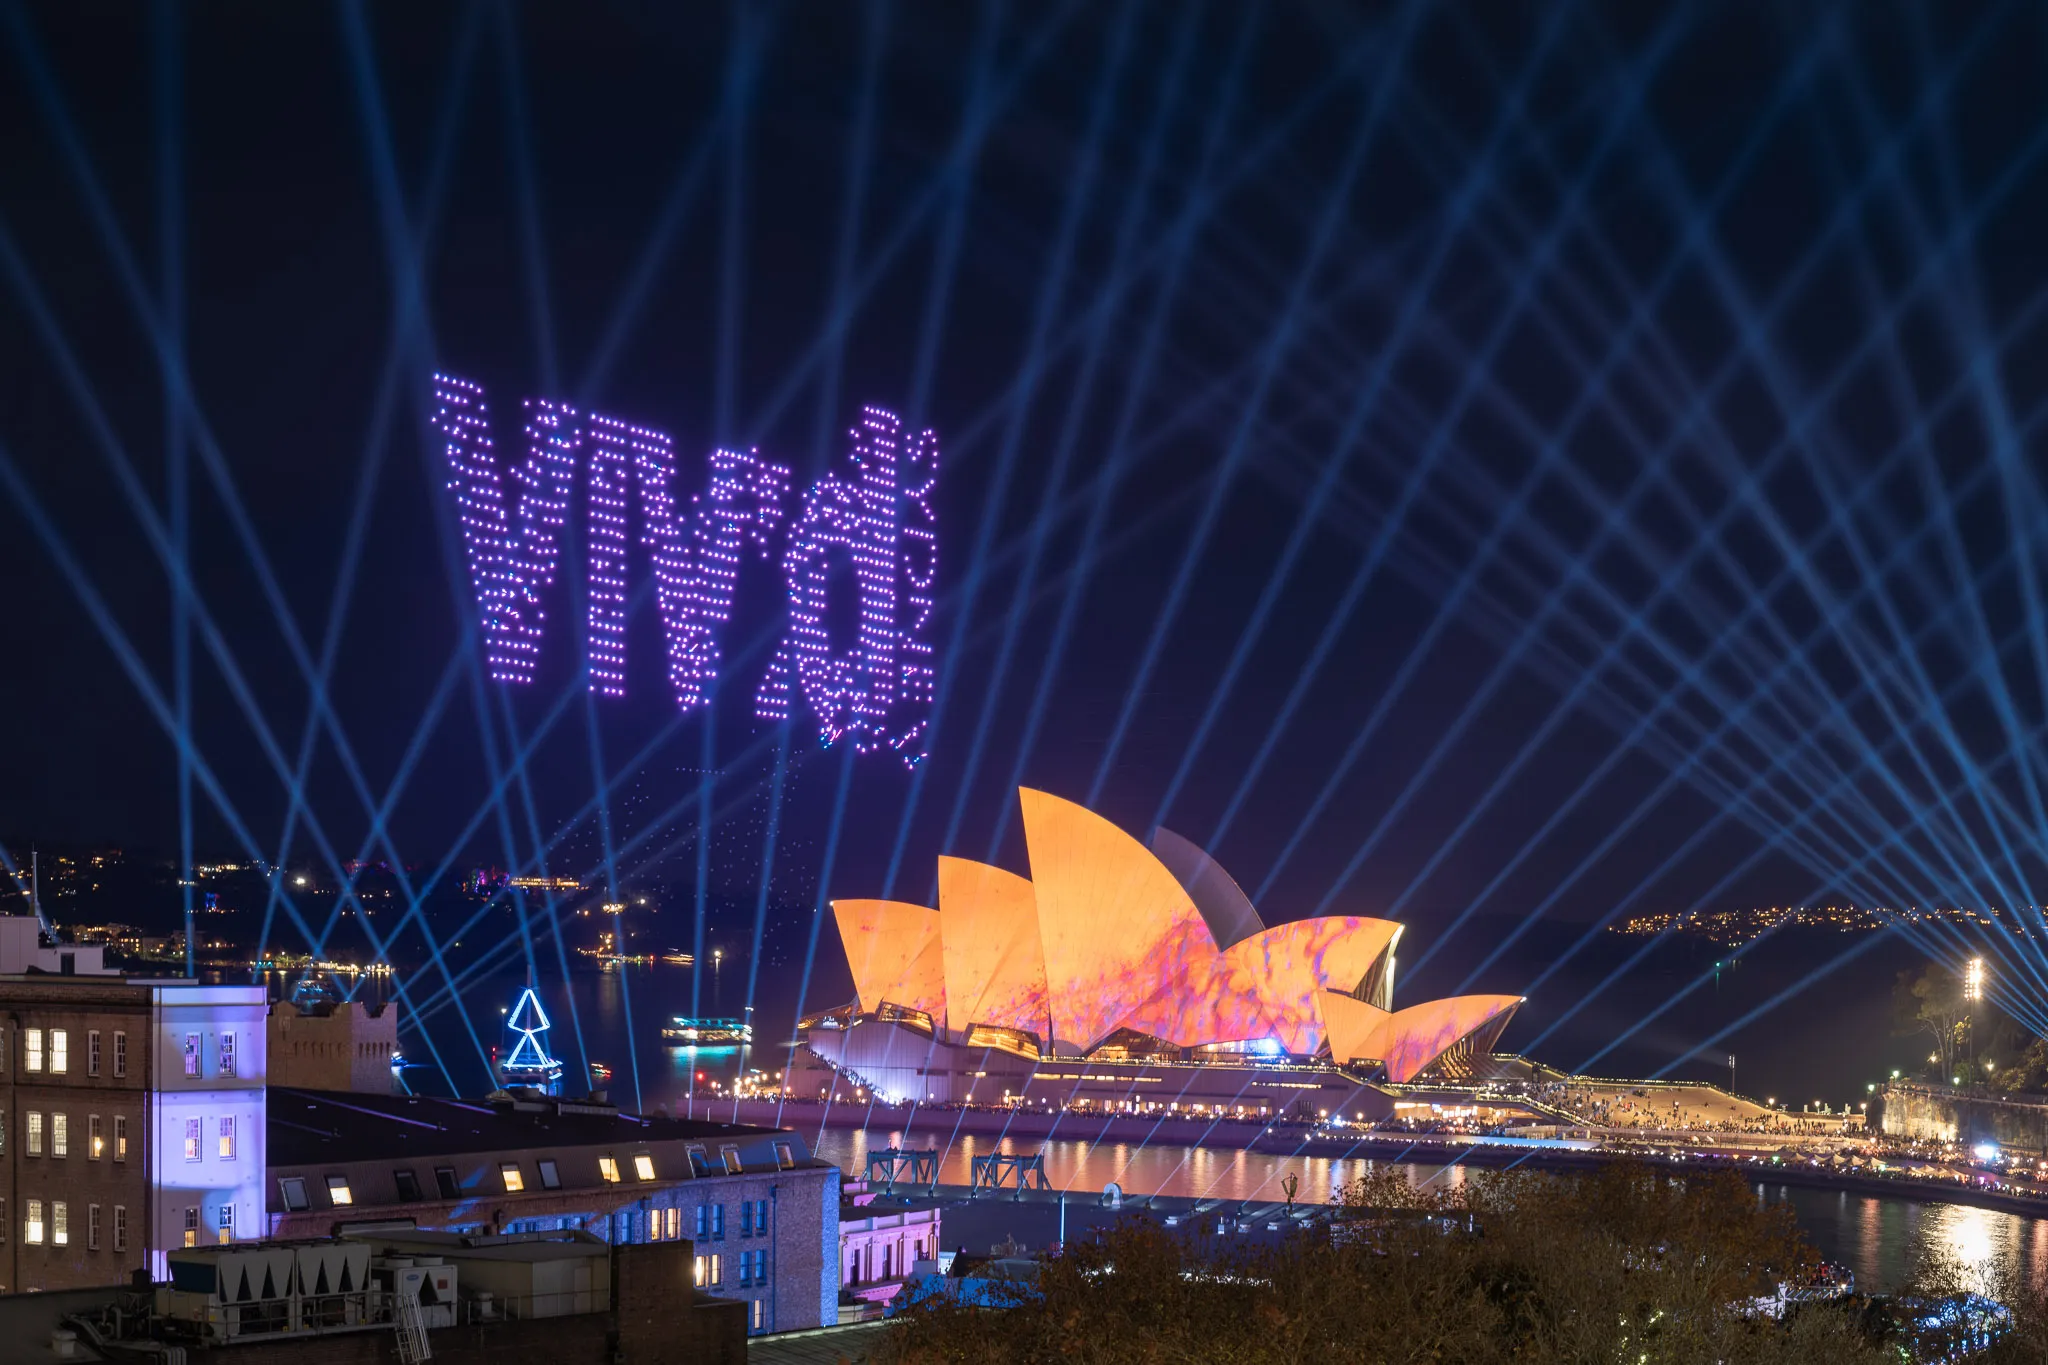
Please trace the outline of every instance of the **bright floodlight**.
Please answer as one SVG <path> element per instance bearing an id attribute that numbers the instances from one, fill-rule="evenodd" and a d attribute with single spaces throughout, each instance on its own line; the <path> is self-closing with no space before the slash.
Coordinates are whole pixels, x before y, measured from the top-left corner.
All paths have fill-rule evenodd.
<path id="1" fill-rule="evenodd" d="M 1973 958 L 1967 966 L 1965 981 L 1965 998 L 1974 1002 L 1982 999 L 1984 982 L 1984 966 L 1982 958 Z"/>

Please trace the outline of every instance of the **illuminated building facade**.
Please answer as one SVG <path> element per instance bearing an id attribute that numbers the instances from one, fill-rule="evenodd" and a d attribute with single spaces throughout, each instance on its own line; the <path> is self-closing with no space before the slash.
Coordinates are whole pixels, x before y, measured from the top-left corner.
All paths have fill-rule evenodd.
<path id="1" fill-rule="evenodd" d="M 607 1103 L 553 1099 L 525 1091 L 484 1101 L 273 1089 L 266 1236 L 290 1240 L 333 1236 L 349 1227 L 408 1224 L 424 1232 L 476 1235 L 586 1233 L 616 1246 L 692 1242 L 692 1282 L 704 1294 L 744 1301 L 748 1334 L 833 1325 L 838 1321 L 840 1170 L 814 1156 L 802 1135 L 793 1131 L 623 1112 Z"/>
<path id="2" fill-rule="evenodd" d="M 123 1282 L 138 1268 L 161 1280 L 172 1249 L 260 1237 L 267 1135 L 265 998 L 263 988 L 101 975 L 0 975 L 0 1115 L 4 1115 L 6 1162 L 0 1164 L 0 1293 L 63 1289 Z"/>
<path id="3" fill-rule="evenodd" d="M 985 1103 L 1086 1102 L 1112 1108 L 1175 1107 L 1274 1113 L 1302 1102 L 1319 1111 L 1364 1114 L 1385 1085 L 1468 1076 L 1495 1043 L 1521 1001 L 1513 995 L 1474 995 L 1393 1008 L 1395 953 L 1402 926 L 1367 916 L 1322 917 L 1267 927 L 1235 881 L 1198 847 L 1163 829 L 1149 848 L 1104 818 L 1059 797 L 1020 790 L 1031 877 L 958 858 L 939 859 L 939 909 L 892 901 L 840 900 L 832 908 L 855 982 L 856 1002 L 804 1022 L 814 1053 L 887 1097 Z"/>

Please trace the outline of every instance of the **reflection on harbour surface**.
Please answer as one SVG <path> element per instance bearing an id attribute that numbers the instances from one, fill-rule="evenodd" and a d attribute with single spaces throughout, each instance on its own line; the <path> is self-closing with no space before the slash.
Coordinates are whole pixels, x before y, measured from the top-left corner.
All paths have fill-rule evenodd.
<path id="1" fill-rule="evenodd" d="M 1289 1174 L 1300 1176 L 1300 1200 L 1322 1200 L 1373 1165 L 1364 1159 L 1278 1156 L 1235 1149 L 988 1137 L 919 1126 L 910 1131 L 842 1129 L 806 1132 L 818 1154 L 857 1178 L 865 1173 L 867 1153 L 893 1147 L 940 1150 L 939 1183 L 969 1185 L 973 1156 L 1042 1153 L 1053 1188 L 1092 1199 L 1113 1181 L 1130 1194 L 1278 1202 L 1286 1197 L 1280 1182 Z M 1768 1202 L 1789 1204 L 1823 1257 L 1853 1269 L 1859 1286 L 1879 1293 L 1904 1288 L 1916 1273 L 1933 1271 L 1945 1277 L 1945 1287 L 2007 1299 L 2015 1293 L 2048 1287 L 2048 1220 L 1970 1207 L 1759 1183 L 1759 1196 Z M 1468 1167 L 1408 1163 L 1402 1166 L 1416 1183 L 1456 1189 L 1468 1178 Z"/>
<path id="2" fill-rule="evenodd" d="M 2048 1286 L 2048 1220 L 1965 1206 L 1759 1183 L 1759 1195 L 1768 1202 L 1788 1204 L 1823 1255 L 1850 1266 L 1862 1286 L 1880 1290 L 1900 1288 L 1917 1274 L 1934 1274 L 1947 1288 L 1984 1294 L 2008 1301 L 2023 1293 L 2038 1293 Z"/>

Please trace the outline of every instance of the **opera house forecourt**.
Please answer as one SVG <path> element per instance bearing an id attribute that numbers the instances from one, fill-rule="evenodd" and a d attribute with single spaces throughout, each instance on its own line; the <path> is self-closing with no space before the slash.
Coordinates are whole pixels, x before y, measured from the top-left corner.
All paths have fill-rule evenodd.
<path id="1" fill-rule="evenodd" d="M 939 858 L 939 908 L 882 900 L 836 900 L 832 907 L 856 986 L 857 1002 L 800 1021 L 802 1039 L 841 1078 L 886 1100 L 1255 1116 L 1307 1110 L 1319 1117 L 1379 1118 L 1393 1112 L 1398 1094 L 1419 1083 L 1468 1084 L 1489 1074 L 1491 1050 L 1521 997 L 1476 994 L 1393 1008 L 1398 923 L 1361 916 L 1320 917 L 1267 927 L 1235 881 L 1200 848 L 1162 828 L 1148 847 L 1103 817 L 1060 797 L 1019 789 L 1031 877 L 960 858 Z"/>

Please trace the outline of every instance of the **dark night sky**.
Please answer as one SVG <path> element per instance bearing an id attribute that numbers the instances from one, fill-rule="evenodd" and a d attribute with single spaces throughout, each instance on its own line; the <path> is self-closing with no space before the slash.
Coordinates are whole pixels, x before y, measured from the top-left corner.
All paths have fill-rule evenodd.
<path id="1" fill-rule="evenodd" d="M 2032 6 L 971 5 L 691 5 L 205 6 L 157 26 L 146 7 L 56 3 L 9 11 L 0 98 L 0 450 L 10 474 L 0 555 L 6 837 L 178 846 L 177 749 L 108 636 L 165 700 L 175 695 L 174 581 L 132 499 L 160 526 L 189 489 L 192 743 L 236 813 L 194 796 L 199 851 L 276 855 L 303 736 L 310 692 L 278 610 L 316 658 L 333 632 L 332 703 L 364 782 L 380 798 L 422 734 L 388 829 L 409 864 L 528 861 L 544 839 L 556 870 L 589 871 L 604 846 L 585 809 L 602 768 L 623 868 L 691 886 L 702 759 L 716 764 L 715 894 L 751 902 L 776 742 L 746 705 L 781 624 L 775 575 L 747 567 L 712 742 L 667 699 L 652 601 L 635 610 L 628 699 L 587 708 L 577 685 L 575 537 L 538 683 L 509 693 L 481 684 L 426 381 L 437 365 L 488 385 L 502 451 L 514 447 L 518 399 L 548 393 L 673 433 L 689 491 L 712 444 L 753 445 L 815 478 L 862 402 L 906 409 L 941 435 L 941 704 L 932 759 L 915 777 L 883 755 L 853 765 L 835 845 L 841 758 L 795 732 L 774 898 L 807 905 L 836 846 L 827 894 L 923 896 L 939 851 L 1023 864 L 1011 779 L 1092 802 L 1126 827 L 1173 826 L 1214 849 L 1277 920 L 1322 910 L 1397 914 L 1449 986 L 1529 914 L 1577 928 L 1617 912 L 1843 897 L 2011 903 L 2040 877 L 2044 829 L 2027 815 L 2047 678 L 2037 667 L 2042 244 L 2048 241 L 2048 21 Z M 347 763 L 323 731 L 303 791 L 326 845 L 354 857 L 370 826 Z M 190 368 L 190 422 L 166 417 L 170 354 Z M 529 744 L 523 777 L 493 802 L 492 771 Z M 1539 967 L 1507 961 L 1484 988 L 1515 989 Z M 324 863 L 302 818 L 289 857 Z"/>

